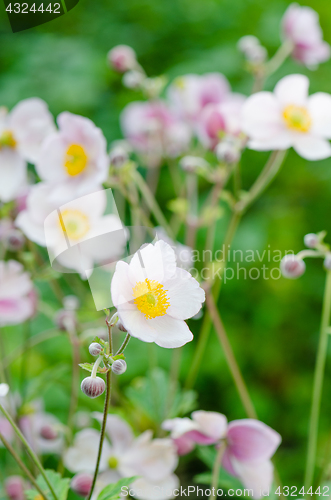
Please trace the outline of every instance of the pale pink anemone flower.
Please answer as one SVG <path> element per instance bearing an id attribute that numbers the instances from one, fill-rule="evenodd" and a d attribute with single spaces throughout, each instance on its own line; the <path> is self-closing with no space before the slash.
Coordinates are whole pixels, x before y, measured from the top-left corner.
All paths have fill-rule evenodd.
<path id="1" fill-rule="evenodd" d="M 21 476 L 10 476 L 5 479 L 4 486 L 6 494 L 10 500 L 25 500 L 25 492 L 30 486 L 28 482 L 24 480 Z"/>
<path id="2" fill-rule="evenodd" d="M 127 105 L 123 111 L 121 117 L 121 126 L 124 135 L 134 149 L 145 157 L 148 166 L 153 167 L 158 166 L 163 158 L 174 158 L 186 151 L 189 147 L 191 136 L 190 128 L 182 121 L 170 110 L 165 102 L 159 100 L 152 102 L 133 102 Z"/>
<path id="3" fill-rule="evenodd" d="M 243 119 L 242 126 L 249 139 L 248 146 L 252 149 L 260 151 L 275 150 L 285 150 L 292 146 L 299 155 L 308 160 L 318 160 L 327 158 L 331 156 L 331 149 L 329 141 L 331 137 L 331 95 L 321 92 L 308 96 L 309 79 L 303 75 L 296 74 L 284 77 L 277 84 L 273 93 L 264 91 L 254 94 L 247 99 L 243 108 Z"/>
<path id="4" fill-rule="evenodd" d="M 135 439 L 131 428 L 126 422 L 116 415 L 108 415 L 107 420 L 106 435 L 100 463 L 100 473 L 98 477 L 96 490 L 92 497 L 96 498 L 101 489 L 111 483 L 117 482 L 122 477 L 141 476 L 130 485 L 130 489 L 135 490 L 137 498 L 144 500 L 165 500 L 172 497 L 171 493 L 178 485 L 179 481 L 174 472 L 177 466 L 178 460 L 175 447 L 171 439 L 152 439 L 152 431 L 146 431 Z M 99 442 L 99 432 L 94 429 L 84 429 L 76 434 L 73 445 L 64 454 L 64 463 L 67 469 L 74 473 L 89 473 L 93 474 L 97 458 Z M 100 422 L 102 421 L 102 414 L 94 413 L 95 418 Z"/>
<path id="5" fill-rule="evenodd" d="M 56 259 L 58 263 L 66 268 L 77 271 L 86 279 L 86 271 L 91 271 L 95 263 L 109 262 L 116 258 L 121 256 L 125 240 L 125 236 L 122 224 L 117 214 L 104 214 L 107 207 L 107 195 L 104 189 L 70 201 L 64 197 L 56 203 L 50 196 L 53 188 L 50 184 L 40 183 L 32 187 L 27 200 L 27 209 L 19 213 L 15 223 L 28 238 L 42 246 L 47 246 L 49 254 L 52 260 Z M 112 233 L 116 232 L 111 244 L 100 244 L 98 237 Z M 59 219 L 59 210 L 62 215 Z"/>
<path id="6" fill-rule="evenodd" d="M 45 102 L 38 98 L 32 98 L 21 101 L 13 108 L 9 114 L 6 108 L 0 108 L 0 201 L 7 202 L 13 200 L 22 190 L 27 184 L 27 162 L 34 163 L 37 159 L 40 151 L 41 145 L 45 138 L 55 130 L 54 120 Z"/>
<path id="7" fill-rule="evenodd" d="M 60 455 L 63 451 L 65 439 L 64 438 L 63 427 L 60 421 L 52 414 L 44 411 L 42 403 L 37 401 L 29 405 L 29 412 L 19 419 L 19 427 L 29 443 L 36 453 L 41 454 L 53 454 Z"/>
<path id="8" fill-rule="evenodd" d="M 232 93 L 229 97 L 227 101 L 219 104 L 208 104 L 203 110 L 197 125 L 197 136 L 204 147 L 213 150 L 225 135 L 238 136 L 241 131 L 241 116 L 242 110 L 246 97 L 240 94 Z"/>
<path id="9" fill-rule="evenodd" d="M 36 306 L 36 296 L 30 276 L 24 269 L 22 264 L 13 260 L 6 261 L 0 261 L 0 325 L 3 326 L 19 324 L 31 317 L 35 314 Z"/>
<path id="10" fill-rule="evenodd" d="M 137 66 L 136 52 L 128 45 L 119 45 L 114 47 L 109 51 L 108 56 L 108 60 L 111 66 L 117 71 L 121 73 L 131 70 L 135 69 Z"/>
<path id="11" fill-rule="evenodd" d="M 122 324 L 131 335 L 149 343 L 154 342 L 161 347 L 170 348 L 180 347 L 193 339 L 193 336 L 185 321 L 198 313 L 205 299 L 205 294 L 203 290 L 189 272 L 176 266 L 176 254 L 169 244 L 161 240 L 154 244 L 148 244 L 135 253 L 129 264 L 120 260 L 117 264 L 111 285 L 112 300 Z"/>
<path id="12" fill-rule="evenodd" d="M 226 101 L 229 96 L 231 91 L 230 86 L 226 78 L 220 73 L 207 73 L 203 75 L 189 74 L 181 76 L 176 78 L 169 87 L 167 95 L 171 106 L 175 113 L 183 119 L 187 120 L 190 124 L 194 126 L 199 118 L 203 109 L 210 104 L 219 104 Z"/>
<path id="13" fill-rule="evenodd" d="M 95 126 L 92 121 L 84 117 L 72 114 L 68 112 L 62 112 L 57 119 L 59 130 L 50 135 L 43 143 L 36 165 L 37 172 L 42 180 L 52 184 L 53 189 L 50 195 L 54 200 L 81 196 L 97 187 L 107 179 L 109 164 L 106 140 L 101 130 Z"/>
<path id="14" fill-rule="evenodd" d="M 281 441 L 281 436 L 267 425 L 257 420 L 251 419 L 236 420 L 229 423 L 224 415 L 214 412 L 197 411 L 192 413 L 192 420 L 188 418 L 167 420 L 162 424 L 163 429 L 171 431 L 171 436 L 174 440 L 179 454 L 183 455 L 189 453 L 197 444 L 208 445 L 214 444 L 218 447 L 221 442 L 226 442 L 226 447 L 222 459 L 222 466 L 232 475 L 239 478 L 245 488 L 253 490 L 253 498 L 261 498 L 261 491 L 268 491 L 272 484 L 273 478 L 273 466 L 271 459 L 279 445 Z"/>
<path id="15" fill-rule="evenodd" d="M 319 17 L 317 13 L 309 7 L 303 7 L 295 3 L 289 6 L 284 15 L 282 21 L 282 30 L 281 37 L 293 45 L 293 49 L 292 54 L 293 58 L 312 69 L 316 68 L 319 63 L 327 61 L 330 57 L 330 46 L 327 42 L 323 41 L 323 33 L 319 23 Z"/>

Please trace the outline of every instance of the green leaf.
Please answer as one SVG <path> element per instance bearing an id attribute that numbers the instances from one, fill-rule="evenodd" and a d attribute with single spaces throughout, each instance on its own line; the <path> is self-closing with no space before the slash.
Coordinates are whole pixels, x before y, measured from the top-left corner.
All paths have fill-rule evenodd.
<path id="1" fill-rule="evenodd" d="M 91 372 L 93 371 L 93 364 L 89 363 L 83 363 L 78 365 L 85 370 Z M 104 367 L 103 368 L 99 367 L 98 366 L 97 373 L 101 373 L 103 374 L 107 372 L 108 370 L 108 368 Z"/>
<path id="2" fill-rule="evenodd" d="M 218 486 L 226 489 L 235 488 L 242 488 L 242 483 L 235 477 L 229 474 L 228 472 L 221 468 L 220 470 Z M 212 470 L 216 458 L 217 450 L 213 447 L 209 447 L 205 446 L 203 447 L 198 447 L 197 452 L 198 457 L 206 464 L 208 468 Z M 195 482 L 203 484 L 211 484 L 212 476 L 212 472 L 205 472 L 194 477 Z"/>
<path id="3" fill-rule="evenodd" d="M 66 500 L 68 495 L 70 480 L 69 478 L 62 478 L 60 474 L 52 470 L 46 470 L 45 472 L 48 480 L 52 487 L 58 499 L 59 500 Z M 55 500 L 50 490 L 43 477 L 40 474 L 37 479 L 37 483 L 44 493 L 48 500 Z M 27 497 L 27 500 L 35 500 L 36 496 L 39 497 L 40 493 L 35 490 L 26 490 L 25 493 Z"/>
<path id="4" fill-rule="evenodd" d="M 119 481 L 113 484 L 111 484 L 107 486 L 102 490 L 98 496 L 97 500 L 116 500 L 121 498 L 121 495 L 120 497 L 122 487 L 127 486 L 128 486 L 139 477 L 137 476 L 132 476 L 134 477 L 120 479 Z"/>

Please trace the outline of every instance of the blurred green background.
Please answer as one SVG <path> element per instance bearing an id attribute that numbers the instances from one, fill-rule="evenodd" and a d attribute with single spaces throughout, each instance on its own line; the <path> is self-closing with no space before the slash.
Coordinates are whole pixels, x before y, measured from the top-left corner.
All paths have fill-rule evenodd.
<path id="1" fill-rule="evenodd" d="M 109 141 L 121 138 L 118 117 L 126 103 L 142 97 L 122 87 L 120 77 L 108 68 L 106 58 L 109 49 L 121 42 L 130 45 L 136 50 L 140 62 L 150 76 L 165 74 L 171 78 L 189 72 L 220 71 L 228 77 L 234 90 L 249 94 L 252 86 L 251 76 L 244 71 L 242 58 L 236 49 L 236 42 L 243 35 L 256 34 L 272 56 L 279 45 L 279 26 L 281 17 L 290 2 L 275 0 L 123 0 L 80 0 L 78 6 L 58 20 L 24 32 L 12 34 L 2 5 L 0 9 L 0 104 L 10 108 L 23 98 L 38 96 L 46 100 L 55 115 L 65 110 L 90 117 L 104 132 Z M 283 443 L 275 458 L 284 484 L 302 486 L 311 393 L 325 274 L 320 260 L 309 260 L 307 264 L 307 273 L 299 280 L 231 280 L 223 288 L 219 306 L 234 349 L 256 406 L 259 418 L 277 430 L 283 437 Z M 331 159 L 310 163 L 290 151 L 280 174 L 274 183 L 247 214 L 235 238 L 234 248 L 259 250 L 270 249 L 299 251 L 303 246 L 303 237 L 307 232 L 328 231 L 327 241 L 331 242 Z M 65 338 L 59 338 L 37 347 L 25 362 L 28 376 L 45 388 L 47 408 L 63 418 L 68 404 L 70 373 L 70 348 Z M 245 416 L 214 333 L 212 333 L 196 387 L 199 394 L 199 408 L 224 412 L 230 420 Z M 287 61 L 281 69 L 266 82 L 270 90 L 281 76 L 295 72 L 307 74 L 311 81 L 311 92 L 322 91 L 331 92 L 331 61 L 312 73 L 291 60 Z M 331 349 L 330 345 L 324 389 L 320 433 L 319 464 L 323 459 L 327 439 L 331 431 Z M 134 340 L 127 351 L 128 371 L 119 382 L 125 386 L 133 377 L 147 372 L 149 350 L 147 345 Z M 264 164 L 268 154 L 245 152 L 242 165 L 244 187 L 249 187 Z M 331 43 L 331 22 L 330 3 L 326 0 L 304 2 L 318 11 L 326 40 Z M 23 340 L 22 327 L 4 329 L 5 348 L 10 350 Z M 162 206 L 174 196 L 166 170 L 157 195 Z M 50 387 L 43 384 L 45 370 L 54 369 L 65 363 L 68 371 L 59 372 L 60 382 Z M 195 341 L 184 347 L 181 378 L 184 382 L 195 345 Z M 46 283 L 38 283 L 43 299 L 55 309 L 60 307 Z M 41 315 L 31 324 L 32 334 L 52 326 L 50 320 Z M 170 362 L 170 352 L 157 348 L 159 364 L 167 368 Z M 91 300 L 83 313 L 86 318 L 103 316 L 95 314 Z M 17 361 L 12 368 L 12 376 L 18 385 L 21 365 Z M 227 217 L 218 226 L 217 243 L 221 244 Z M 198 332 L 201 322 L 190 321 L 193 332 Z M 192 462 L 192 471 L 204 470 L 204 465 Z M 245 264 L 249 267 L 262 267 L 262 262 Z M 102 401 L 89 405 L 101 410 Z M 202 182 L 201 190 L 204 194 L 209 187 Z M 82 407 L 87 406 L 86 398 L 80 397 Z M 199 236 L 202 245 L 204 236 L 202 232 Z"/>

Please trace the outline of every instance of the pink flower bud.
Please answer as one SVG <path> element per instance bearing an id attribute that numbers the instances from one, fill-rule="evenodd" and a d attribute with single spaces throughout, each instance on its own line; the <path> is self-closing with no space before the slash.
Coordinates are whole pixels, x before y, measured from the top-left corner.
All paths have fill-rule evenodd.
<path id="1" fill-rule="evenodd" d="M 6 493 L 10 500 L 23 500 L 25 499 L 24 490 L 26 486 L 22 477 L 18 476 L 9 476 L 5 481 L 5 489 Z"/>
<path id="2" fill-rule="evenodd" d="M 81 389 L 84 394 L 89 397 L 93 399 L 101 395 L 105 390 L 105 384 L 104 380 L 99 377 L 93 377 L 89 376 L 91 377 L 87 377 L 82 381 L 81 385 Z"/>
<path id="3" fill-rule="evenodd" d="M 231 141 L 231 138 L 227 138 L 220 142 L 216 147 L 215 152 L 218 160 L 226 163 L 230 165 L 236 163 L 240 160 L 241 154 L 239 145 L 239 141 L 234 138 Z"/>
<path id="4" fill-rule="evenodd" d="M 302 259 L 297 257 L 296 255 L 291 254 L 285 256 L 282 260 L 280 266 L 281 271 L 284 277 L 291 279 L 296 279 L 305 273 L 306 265 Z"/>
<path id="5" fill-rule="evenodd" d="M 122 322 L 119 318 L 116 324 L 117 327 L 120 331 L 124 332 L 128 332 L 127 331 Z"/>
<path id="6" fill-rule="evenodd" d="M 319 239 L 317 235 L 313 233 L 310 233 L 304 236 L 304 244 L 309 248 L 316 248 L 316 247 L 319 243 Z"/>
<path id="7" fill-rule="evenodd" d="M 134 69 L 136 65 L 136 55 L 134 50 L 130 47 L 126 45 L 118 45 L 109 51 L 108 55 L 108 59 L 112 67 L 117 71 L 121 73 Z"/>
<path id="8" fill-rule="evenodd" d="M 125 361 L 121 359 L 115 361 L 114 362 L 111 367 L 112 371 L 117 375 L 121 375 L 122 374 L 126 371 L 127 367 L 127 365 Z"/>
<path id="9" fill-rule="evenodd" d="M 103 347 L 98 343 L 96 342 L 92 342 L 89 347 L 89 351 L 92 356 L 97 356 L 103 351 Z"/>
<path id="10" fill-rule="evenodd" d="M 58 432 L 50 425 L 45 425 L 41 427 L 40 431 L 40 435 L 43 439 L 48 440 L 54 440 L 58 438 Z"/>
<path id="11" fill-rule="evenodd" d="M 77 324 L 76 316 L 75 311 L 63 309 L 61 309 L 56 313 L 55 320 L 54 320 L 57 327 L 61 330 L 62 330 L 66 331 L 71 325 L 76 326 Z"/>
<path id="12" fill-rule="evenodd" d="M 71 488 L 74 492 L 83 497 L 87 497 L 90 492 L 92 485 L 93 480 L 93 476 L 91 474 L 87 473 L 79 473 L 74 476 L 71 481 Z"/>
<path id="13" fill-rule="evenodd" d="M 17 229 L 11 229 L 8 233 L 6 237 L 5 245 L 8 250 L 11 251 L 17 251 L 21 249 L 24 245 L 25 239 L 21 231 Z"/>

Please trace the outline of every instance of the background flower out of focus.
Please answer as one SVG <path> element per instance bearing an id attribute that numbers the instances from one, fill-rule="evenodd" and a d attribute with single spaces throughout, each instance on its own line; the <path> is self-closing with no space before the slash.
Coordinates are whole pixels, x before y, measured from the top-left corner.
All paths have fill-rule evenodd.
<path id="1" fill-rule="evenodd" d="M 272 56 L 279 45 L 279 27 L 281 18 L 290 2 L 275 0 L 150 0 L 94 1 L 80 0 L 79 4 L 67 15 L 40 27 L 13 34 L 3 8 L 0 9 L 0 105 L 11 108 L 22 99 L 36 96 L 45 100 L 55 116 L 65 110 L 88 117 L 103 130 L 108 142 L 121 138 L 118 115 L 129 101 L 142 99 L 141 94 L 122 87 L 121 76 L 110 70 L 106 59 L 107 53 L 114 45 L 125 44 L 133 47 L 149 76 L 164 74 L 171 80 L 178 75 L 216 71 L 224 73 L 235 91 L 249 95 L 253 78 L 243 70 L 244 61 L 235 47 L 239 38 L 251 34 L 257 36 Z M 284 484 L 302 486 L 302 458 L 305 451 L 314 363 L 325 274 L 320 261 L 311 260 L 301 280 L 231 280 L 224 286 L 220 308 L 233 347 L 260 417 L 283 436 L 283 443 L 277 455 L 277 465 Z M 257 250 L 293 250 L 296 254 L 303 246 L 303 234 L 325 230 L 329 233 L 325 240 L 331 243 L 331 158 L 309 163 L 291 150 L 284 167 L 274 183 L 248 213 L 235 237 L 234 248 Z M 21 380 L 21 362 L 12 363 L 12 387 L 22 387 L 30 380 L 29 388 L 44 397 L 47 410 L 63 419 L 70 398 L 71 358 L 70 346 L 66 338 L 60 336 L 31 350 L 24 360 L 27 380 Z M 225 413 L 229 420 L 245 417 L 215 335 L 211 336 L 196 387 L 200 408 Z M 280 78 L 291 73 L 307 74 L 311 80 L 310 92 L 331 92 L 331 60 L 312 72 L 289 59 L 266 83 L 269 91 Z M 148 366 L 146 345 L 137 341 L 134 348 L 127 351 L 128 369 L 118 383 L 124 387 L 134 378 L 144 375 Z M 251 185 L 269 154 L 247 151 L 242 166 L 244 185 Z M 331 406 L 331 352 L 330 348 L 324 391 L 320 439 L 322 444 L 328 432 Z M 300 3 L 312 7 L 319 13 L 325 41 L 331 43 L 331 16 L 329 0 L 315 0 Z M 167 201 L 174 197 L 168 171 L 163 168 L 157 195 L 163 209 L 167 211 Z M 21 342 L 26 334 L 23 325 L 4 328 L 9 351 Z M 61 308 L 45 280 L 36 284 L 44 305 L 54 310 Z M 83 283 L 87 304 L 82 313 L 84 322 L 104 317 L 95 311 L 88 285 Z M 31 335 L 53 326 L 47 315 L 40 314 L 30 323 Z M 181 372 L 183 381 L 195 346 L 191 343 L 185 349 Z M 87 400 L 80 393 L 80 407 L 102 411 L 102 401 Z M 168 369 L 171 352 L 157 348 L 159 365 Z M 204 466 L 197 459 L 193 473 L 203 472 Z M 259 261 L 242 265 L 261 268 L 264 263 Z M 221 224 L 217 238 L 221 243 L 223 236 Z"/>

